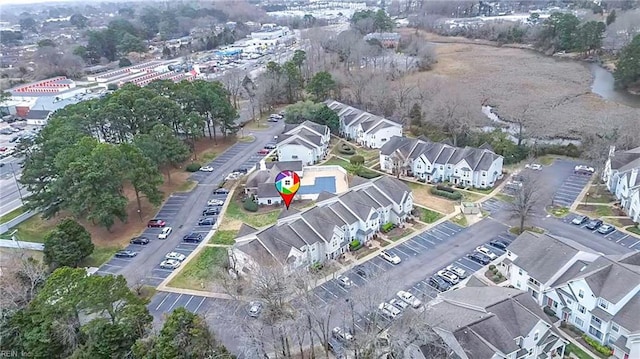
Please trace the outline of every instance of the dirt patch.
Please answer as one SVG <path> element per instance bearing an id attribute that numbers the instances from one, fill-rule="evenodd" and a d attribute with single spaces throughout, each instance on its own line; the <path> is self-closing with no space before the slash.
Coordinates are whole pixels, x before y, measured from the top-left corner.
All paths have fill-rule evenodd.
<path id="1" fill-rule="evenodd" d="M 414 203 L 418 204 L 424 207 L 443 213 L 447 214 L 452 213 L 455 209 L 454 207 L 457 202 L 440 197 L 434 195 L 430 193 L 431 186 L 412 183 L 408 183 L 411 189 L 413 194 L 413 199 Z"/>
<path id="2" fill-rule="evenodd" d="M 541 137 L 555 137 L 559 136 L 576 137 L 585 132 L 593 132 L 614 126 L 626 131 L 631 131 L 637 127 L 638 110 L 605 100 L 590 92 L 592 77 L 589 69 L 579 62 L 548 57 L 534 51 L 517 48 L 486 46 L 492 43 L 465 39 L 439 37 L 437 35 L 422 33 L 425 38 L 435 41 L 446 41 L 455 43 L 436 43 L 436 49 L 438 60 L 432 71 L 412 74 L 407 77 L 407 83 L 427 83 L 444 79 L 448 83 L 459 89 L 465 89 L 465 95 L 479 104 L 484 100 L 494 107 L 499 116 L 508 119 L 520 115 L 525 107 L 530 106 L 524 123 L 530 135 Z"/>

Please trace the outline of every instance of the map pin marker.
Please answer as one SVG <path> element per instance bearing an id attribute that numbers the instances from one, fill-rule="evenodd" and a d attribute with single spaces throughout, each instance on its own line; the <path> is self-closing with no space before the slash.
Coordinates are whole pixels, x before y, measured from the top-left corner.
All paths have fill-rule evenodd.
<path id="1" fill-rule="evenodd" d="M 300 179 L 297 173 L 289 170 L 286 170 L 279 173 L 276 177 L 275 181 L 275 185 L 276 189 L 285 203 L 287 210 L 300 187 Z"/>

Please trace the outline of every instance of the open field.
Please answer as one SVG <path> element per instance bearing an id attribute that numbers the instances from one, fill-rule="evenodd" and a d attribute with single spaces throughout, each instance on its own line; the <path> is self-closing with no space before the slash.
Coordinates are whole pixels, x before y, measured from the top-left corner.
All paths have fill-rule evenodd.
<path id="1" fill-rule="evenodd" d="M 613 126 L 619 127 L 622 134 L 635 128 L 637 133 L 639 110 L 604 100 L 590 91 L 592 77 L 589 69 L 579 62 L 548 57 L 531 50 L 506 47 L 495 47 L 481 42 L 469 43 L 474 40 L 443 37 L 422 32 L 427 40 L 450 43 L 436 43 L 438 60 L 432 71 L 409 75 L 406 82 L 429 84 L 438 81 L 444 81 L 453 85 L 458 89 L 464 89 L 464 95 L 468 100 L 477 102 L 479 107 L 483 100 L 494 108 L 497 114 L 506 119 L 521 115 L 528 106 L 524 122 L 528 134 L 539 137 L 576 137 L 586 131 L 593 132 Z"/>
<path id="2" fill-rule="evenodd" d="M 170 287 L 174 287 L 197 290 L 212 290 L 218 270 L 222 269 L 227 261 L 227 249 L 220 247 L 206 247 L 194 258 L 187 263 L 184 268 L 180 268 L 180 272 L 169 284 Z"/>
<path id="3" fill-rule="evenodd" d="M 436 196 L 431 194 L 430 190 L 433 186 L 408 182 L 407 182 L 413 194 L 414 202 L 415 203 L 420 205 L 434 210 L 438 212 L 447 214 L 453 212 L 455 204 L 459 204 L 458 201 L 449 200 L 445 198 Z"/>

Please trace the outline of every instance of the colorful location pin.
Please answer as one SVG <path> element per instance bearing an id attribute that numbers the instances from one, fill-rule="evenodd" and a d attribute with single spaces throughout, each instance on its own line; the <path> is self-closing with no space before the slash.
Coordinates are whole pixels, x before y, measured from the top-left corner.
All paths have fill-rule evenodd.
<path id="1" fill-rule="evenodd" d="M 300 187 L 300 179 L 297 173 L 289 170 L 286 170 L 279 173 L 276 177 L 275 181 L 275 185 L 276 189 L 285 203 L 287 210 Z"/>

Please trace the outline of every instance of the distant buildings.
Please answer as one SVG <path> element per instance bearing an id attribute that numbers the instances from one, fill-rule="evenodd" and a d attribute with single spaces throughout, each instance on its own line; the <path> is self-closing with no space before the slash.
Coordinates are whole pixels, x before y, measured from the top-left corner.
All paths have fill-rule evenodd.
<path id="1" fill-rule="evenodd" d="M 326 126 L 309 121 L 306 121 L 298 125 L 290 124 L 285 125 L 285 129 L 282 135 L 278 136 L 276 151 L 279 161 L 301 161 L 303 165 L 311 165 L 317 163 L 325 158 L 328 153 L 328 148 L 330 140 L 330 129 Z"/>
<path id="2" fill-rule="evenodd" d="M 295 42 L 295 37 L 292 31 L 287 27 L 278 26 L 275 24 L 263 24 L 260 30 L 250 34 L 250 40 L 247 41 L 247 45 L 268 48 L 274 48 L 282 44 L 291 44 Z"/>
<path id="3" fill-rule="evenodd" d="M 380 149 L 380 164 L 381 170 L 391 174 L 398 172 L 405 176 L 412 176 L 421 181 L 432 183 L 449 182 L 455 185 L 468 186 L 478 188 L 491 188 L 502 175 L 503 157 L 488 149 L 467 147 L 463 148 L 455 147 L 446 144 L 430 142 L 426 140 L 394 136 Z"/>
<path id="4" fill-rule="evenodd" d="M 620 202 L 621 207 L 635 223 L 640 223 L 640 176 L 638 173 L 640 169 L 640 147 L 635 148 L 627 151 L 615 151 L 615 147 L 612 146 L 602 174 L 602 178 L 608 189 Z"/>
<path id="5" fill-rule="evenodd" d="M 401 39 L 400 34 L 396 33 L 371 33 L 364 36 L 365 41 L 375 40 L 379 41 L 382 46 L 388 48 L 397 48 Z"/>

